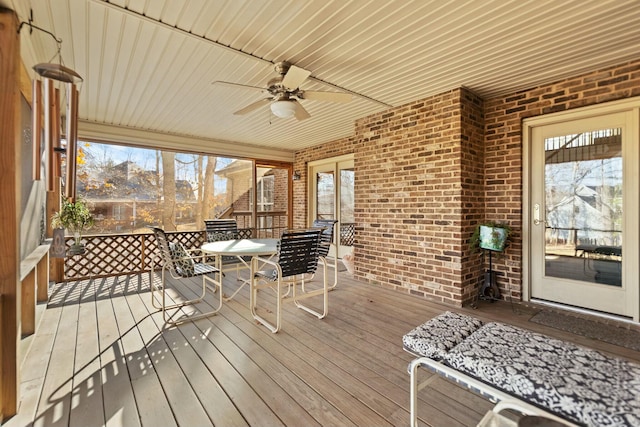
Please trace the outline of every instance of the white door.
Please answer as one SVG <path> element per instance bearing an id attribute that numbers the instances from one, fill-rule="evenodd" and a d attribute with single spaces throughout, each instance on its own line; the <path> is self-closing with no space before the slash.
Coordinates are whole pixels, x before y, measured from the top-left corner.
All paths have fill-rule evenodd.
<path id="1" fill-rule="evenodd" d="M 338 257 L 351 252 L 355 235 L 354 204 L 354 162 L 352 156 L 342 156 L 337 158 L 327 159 L 309 164 L 310 189 L 309 224 L 315 219 L 334 219 L 338 220 L 336 231 L 334 238 L 338 249 Z"/>
<path id="2" fill-rule="evenodd" d="M 552 123 L 535 125 L 529 128 L 530 178 L 527 222 L 530 248 L 530 298 L 553 302 L 637 319 L 639 303 L 638 225 L 639 221 L 638 146 L 638 108 L 622 112 L 594 115 L 582 119 L 577 117 Z"/>

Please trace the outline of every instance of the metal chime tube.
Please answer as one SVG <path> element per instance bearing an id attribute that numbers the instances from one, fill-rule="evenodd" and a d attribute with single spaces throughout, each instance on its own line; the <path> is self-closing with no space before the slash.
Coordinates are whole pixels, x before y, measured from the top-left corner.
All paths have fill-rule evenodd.
<path id="1" fill-rule="evenodd" d="M 53 103 L 54 112 L 53 116 L 55 119 L 52 130 L 53 152 L 53 156 L 52 160 L 54 181 L 57 187 L 61 173 L 60 155 L 56 150 L 56 148 L 60 147 L 61 135 L 61 123 L 60 100 L 60 89 L 55 87 L 54 94 L 54 105 Z"/>
<path id="2" fill-rule="evenodd" d="M 53 105 L 55 101 L 55 96 L 53 82 L 51 79 L 45 78 L 44 81 L 44 139 L 45 147 L 46 169 L 46 187 L 48 192 L 51 192 L 55 191 L 54 165 L 54 142 L 53 140 L 54 126 L 56 126 L 56 122 L 54 114 L 55 110 Z"/>
<path id="3" fill-rule="evenodd" d="M 76 194 L 76 156 L 77 134 L 78 106 L 78 91 L 74 83 L 67 83 L 67 89 L 68 105 L 67 109 L 66 132 L 67 141 L 66 184 L 65 189 L 67 198 L 75 202 Z"/>
<path id="4" fill-rule="evenodd" d="M 33 145 L 32 158 L 32 177 L 35 182 L 41 179 L 41 146 L 42 140 L 41 136 L 42 130 L 42 112 L 43 108 L 42 101 L 42 81 L 35 79 L 32 85 L 32 103 L 33 107 L 32 118 L 32 141 Z"/>

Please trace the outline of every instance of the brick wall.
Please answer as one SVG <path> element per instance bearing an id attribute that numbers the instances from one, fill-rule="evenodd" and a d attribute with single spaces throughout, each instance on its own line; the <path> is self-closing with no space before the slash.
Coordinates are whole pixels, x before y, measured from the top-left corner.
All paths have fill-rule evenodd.
<path id="1" fill-rule="evenodd" d="M 471 301 L 482 274 L 480 254 L 469 254 L 467 243 L 476 223 L 484 219 L 508 222 L 514 230 L 514 237 L 504 256 L 494 263 L 502 295 L 521 297 L 522 248 L 521 237 L 522 193 L 522 145 L 521 124 L 523 118 L 640 95 L 640 60 L 513 94 L 483 101 L 464 88 L 458 89 L 369 116 L 357 121 L 354 136 L 297 152 L 294 169 L 300 171 L 302 179 L 294 184 L 294 224 L 306 225 L 306 164 L 311 161 L 354 152 L 356 205 L 356 278 L 458 306 Z"/>
<path id="2" fill-rule="evenodd" d="M 278 168 L 273 168 L 264 176 L 273 175 L 274 177 L 274 202 L 273 211 L 288 211 L 288 178 L 289 174 L 288 169 Z"/>
<path id="3" fill-rule="evenodd" d="M 356 275 L 371 282 L 405 291 L 433 300 L 461 303 L 463 299 L 464 280 L 463 261 L 466 251 L 462 220 L 463 206 L 468 197 L 468 191 L 463 189 L 463 183 L 468 174 L 463 172 L 462 159 L 482 164 L 478 159 L 471 159 L 471 152 L 481 159 L 483 127 L 481 101 L 464 89 L 458 89 L 365 118 L 356 122 L 356 137 L 358 141 L 355 158 Z M 474 140 L 475 149 L 471 149 L 463 137 L 463 126 L 465 134 Z M 475 112 L 476 120 L 471 120 L 471 109 Z"/>

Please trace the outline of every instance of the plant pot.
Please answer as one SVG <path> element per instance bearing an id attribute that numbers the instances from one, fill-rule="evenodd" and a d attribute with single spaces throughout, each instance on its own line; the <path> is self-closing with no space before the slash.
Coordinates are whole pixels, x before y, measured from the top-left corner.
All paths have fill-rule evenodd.
<path id="1" fill-rule="evenodd" d="M 493 251 L 502 252 L 505 247 L 507 236 L 507 232 L 504 228 L 485 226 L 480 226 L 480 240 L 479 244 L 480 248 Z"/>
<path id="2" fill-rule="evenodd" d="M 78 255 L 82 255 L 84 254 L 86 249 L 84 244 L 72 244 L 69 250 L 69 254 L 72 256 Z"/>

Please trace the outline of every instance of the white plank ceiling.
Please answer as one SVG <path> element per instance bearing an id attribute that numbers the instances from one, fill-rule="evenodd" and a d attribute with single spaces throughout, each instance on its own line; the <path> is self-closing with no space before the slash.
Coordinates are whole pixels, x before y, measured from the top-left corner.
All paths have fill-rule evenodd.
<path id="1" fill-rule="evenodd" d="M 15 10 L 24 22 L 33 9 L 33 23 L 52 32 L 62 40 L 62 62 L 82 75 L 79 116 L 85 125 L 117 126 L 119 133 L 148 131 L 202 139 L 291 152 L 353 134 L 355 119 L 464 85 L 486 99 L 513 92 L 624 61 L 640 58 L 640 0 L 394 0 L 23 0 L 0 0 L 0 4 Z M 258 92 L 212 84 L 219 80 L 263 87 L 274 76 L 273 63 L 286 60 L 313 73 L 301 86 L 302 90 L 347 91 L 356 95 L 349 104 L 301 100 L 312 117 L 304 121 L 274 118 L 267 106 L 241 117 L 233 112 L 266 96 Z M 57 62 L 55 41 L 43 32 L 21 31 L 22 55 L 28 69 L 38 62 Z"/>

